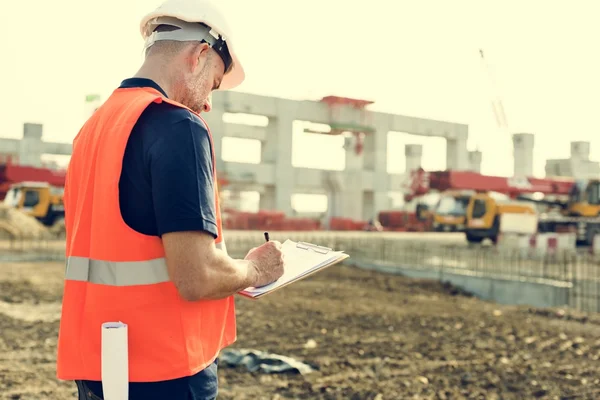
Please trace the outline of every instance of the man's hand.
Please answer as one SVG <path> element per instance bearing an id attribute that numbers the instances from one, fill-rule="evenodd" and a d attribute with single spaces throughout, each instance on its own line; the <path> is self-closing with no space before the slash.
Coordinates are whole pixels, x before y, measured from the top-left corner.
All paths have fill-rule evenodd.
<path id="1" fill-rule="evenodd" d="M 284 261 L 283 254 L 281 251 L 281 243 L 277 241 L 270 241 L 260 246 L 252 249 L 246 254 L 245 260 L 251 261 L 256 273 L 256 280 L 254 286 L 257 287 L 263 286 L 273 282 L 280 278 L 284 272 Z"/>

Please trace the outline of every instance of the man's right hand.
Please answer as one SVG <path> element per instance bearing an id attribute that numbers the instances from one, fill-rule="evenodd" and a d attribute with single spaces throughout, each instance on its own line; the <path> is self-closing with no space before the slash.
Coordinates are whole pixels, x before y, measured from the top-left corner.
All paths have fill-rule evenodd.
<path id="1" fill-rule="evenodd" d="M 263 286 L 274 282 L 282 276 L 284 272 L 284 259 L 283 254 L 281 251 L 281 243 L 277 241 L 270 241 L 249 251 L 245 258 L 245 260 L 251 261 L 256 273 L 256 280 L 254 286 L 257 287 Z"/>

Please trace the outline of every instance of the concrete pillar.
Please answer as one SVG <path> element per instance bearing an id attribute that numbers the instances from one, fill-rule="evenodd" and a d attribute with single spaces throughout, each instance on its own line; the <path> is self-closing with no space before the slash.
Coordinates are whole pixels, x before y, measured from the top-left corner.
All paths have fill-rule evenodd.
<path id="1" fill-rule="evenodd" d="M 377 213 L 375 212 L 374 203 L 374 192 L 370 191 L 364 191 L 363 194 L 363 212 L 362 219 L 366 221 L 373 219 L 377 217 Z"/>
<path id="2" fill-rule="evenodd" d="M 590 156 L 590 142 L 584 141 L 575 141 L 570 143 L 570 149 L 571 159 L 578 161 L 588 161 Z"/>
<path id="3" fill-rule="evenodd" d="M 224 124 L 223 117 L 225 110 L 217 107 L 213 103 L 213 108 L 210 112 L 201 114 L 202 117 L 206 122 L 213 138 L 216 161 L 217 171 L 223 173 L 224 172 L 224 164 L 222 158 L 222 141 L 224 129 Z"/>
<path id="4" fill-rule="evenodd" d="M 373 179 L 373 213 L 376 214 L 380 211 L 390 209 L 390 203 L 388 183 L 387 160 L 387 142 L 389 130 L 389 122 L 385 117 L 377 116 L 372 122 L 375 129 L 375 133 L 367 135 L 365 139 L 364 154 L 364 168 L 374 172 Z"/>
<path id="5" fill-rule="evenodd" d="M 260 193 L 259 202 L 259 209 L 264 210 L 272 210 L 276 209 L 275 198 L 275 188 L 272 186 L 265 186 L 263 191 Z"/>
<path id="6" fill-rule="evenodd" d="M 345 158 L 346 170 L 363 170 L 364 151 L 360 154 L 356 154 L 356 145 L 358 141 L 363 140 L 364 144 L 364 137 L 361 139 L 353 134 L 344 137 L 345 141 L 344 144 L 345 154 Z"/>
<path id="7" fill-rule="evenodd" d="M 413 171 L 418 170 L 422 165 L 422 160 L 423 146 L 418 144 L 406 144 L 405 147 L 405 173 L 409 174 Z"/>
<path id="8" fill-rule="evenodd" d="M 18 158 L 19 164 L 26 166 L 41 167 L 41 158 L 43 151 L 43 144 L 42 140 L 43 128 L 43 124 L 24 123 L 23 138 L 19 143 Z"/>
<path id="9" fill-rule="evenodd" d="M 389 132 L 388 123 L 384 121 L 375 125 L 376 132 L 366 135 L 364 142 L 364 153 L 363 164 L 365 169 L 373 171 L 377 174 L 387 174 L 387 137 Z"/>
<path id="10" fill-rule="evenodd" d="M 481 172 L 482 154 L 480 151 L 471 151 L 468 153 L 469 161 L 469 169 L 470 171 L 479 173 Z"/>
<path id="11" fill-rule="evenodd" d="M 514 170 L 513 175 L 516 177 L 528 177 L 533 175 L 533 162 L 534 140 L 534 135 L 529 133 L 521 133 L 517 134 L 513 134 L 513 138 Z"/>
<path id="12" fill-rule="evenodd" d="M 598 163 L 590 161 L 590 142 L 582 141 L 571 142 L 571 152 L 570 163 L 572 171 L 571 172 L 571 176 L 585 179 L 596 178 L 598 175 Z"/>
<path id="13" fill-rule="evenodd" d="M 561 160 L 547 160 L 545 166 L 545 173 L 546 177 L 561 176 L 561 165 L 560 161 L 563 161 Z"/>
<path id="14" fill-rule="evenodd" d="M 453 170 L 463 171 L 469 169 L 469 162 L 467 144 L 468 132 L 460 133 L 453 139 L 447 139 L 446 155 L 447 170 Z"/>
<path id="15" fill-rule="evenodd" d="M 333 217 L 346 217 L 351 218 L 351 216 L 347 214 L 350 210 L 346 209 L 349 205 L 346 199 L 343 199 L 346 195 L 345 191 L 347 186 L 348 181 L 346 172 L 334 171 L 323 171 L 322 176 L 323 180 L 322 184 L 327 193 L 328 199 L 328 208 L 326 214 L 327 220 Z"/>
<path id="16" fill-rule="evenodd" d="M 291 197 L 294 192 L 295 182 L 295 175 L 292 163 L 292 139 L 294 116 L 294 110 L 291 102 L 278 102 L 278 113 L 276 118 L 269 118 L 269 123 L 266 129 L 266 139 L 262 146 L 262 157 L 261 162 L 274 165 L 275 170 L 275 186 L 273 194 L 273 198 L 274 209 L 285 213 L 286 215 L 291 216 L 293 212 L 291 204 Z M 265 198 L 268 192 L 265 192 Z"/>
<path id="17" fill-rule="evenodd" d="M 362 175 L 364 155 L 365 151 L 360 154 L 356 154 L 356 145 L 359 138 L 353 134 L 348 134 L 344 139 L 344 144 L 346 165 L 344 171 L 323 171 L 323 186 L 327 192 L 328 200 L 328 208 L 327 217 L 343 217 L 358 220 L 362 218 L 363 210 L 363 188 Z"/>
<path id="18" fill-rule="evenodd" d="M 345 151 L 346 166 L 344 172 L 331 171 L 325 172 L 326 186 L 329 200 L 330 216 L 351 218 L 357 220 L 361 219 L 363 215 L 363 176 L 364 148 L 362 153 L 356 154 L 356 145 L 358 140 L 364 140 L 353 134 L 345 137 L 344 147 Z"/>

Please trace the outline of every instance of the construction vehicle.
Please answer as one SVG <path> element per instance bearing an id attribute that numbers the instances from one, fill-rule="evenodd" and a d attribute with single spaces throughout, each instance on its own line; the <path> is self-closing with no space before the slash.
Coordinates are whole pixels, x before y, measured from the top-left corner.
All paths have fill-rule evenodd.
<path id="1" fill-rule="evenodd" d="M 66 170 L 56 170 L 48 168 L 19 165 L 11 156 L 0 158 L 0 199 L 4 199 L 12 184 L 17 184 L 21 182 L 46 182 L 51 185 L 57 187 L 64 187 L 66 174 Z"/>
<path id="2" fill-rule="evenodd" d="M 26 214 L 36 218 L 43 224 L 50 227 L 62 219 L 64 219 L 64 206 L 63 202 L 64 188 L 51 185 L 47 182 L 20 182 L 11 185 L 4 199 L 4 203 L 9 206 L 17 209 Z"/>
<path id="3" fill-rule="evenodd" d="M 430 217 L 432 220 L 432 227 L 434 231 L 441 232 L 460 232 L 464 231 L 466 224 L 466 212 L 471 198 L 476 192 L 467 190 L 463 191 L 457 191 L 450 190 L 441 193 L 439 201 L 430 213 Z"/>
<path id="4" fill-rule="evenodd" d="M 421 169 L 413 172 L 408 198 L 425 194 L 430 190 L 447 191 L 472 190 L 474 193 L 470 198 L 464 214 L 465 222 L 464 231 L 468 242 L 481 242 L 487 238 L 496 243 L 500 229 L 500 221 L 503 214 L 537 214 L 537 209 L 535 203 L 563 207 L 572 218 L 575 212 L 582 217 L 576 222 L 587 224 L 591 214 L 600 212 L 600 182 L 593 184 L 581 182 L 577 185 L 572 179 L 558 178 L 521 178 L 488 176 L 468 171 L 439 171 L 427 172 Z M 564 227 L 567 223 L 564 216 L 552 217 L 544 215 L 539 231 L 555 231 L 557 226 Z M 568 196 L 571 201 L 563 202 L 538 200 L 525 196 L 533 194 L 540 195 Z M 429 209 L 426 205 L 420 203 L 417 207 L 417 215 L 422 218 L 428 213 L 435 218 L 436 208 Z M 594 201 L 598 204 L 595 209 L 590 205 Z M 588 194 L 581 197 L 582 192 Z M 595 195 L 595 199 L 590 198 Z"/>
<path id="5" fill-rule="evenodd" d="M 573 181 L 570 189 L 566 196 L 554 200 L 542 199 L 530 199 L 525 196 L 520 196 L 522 199 L 551 207 L 548 211 L 539 216 L 538 229 L 539 233 L 550 232 L 575 232 L 578 245 L 592 245 L 595 236 L 600 234 L 600 179 L 579 179 Z"/>
<path id="6" fill-rule="evenodd" d="M 464 232 L 468 243 L 480 243 L 486 239 L 490 239 L 493 244 L 497 242 L 500 231 L 500 221 L 503 214 L 536 214 L 536 206 L 530 202 L 514 200 L 504 194 L 492 191 L 480 192 L 473 192 L 469 195 L 451 191 L 442 194 L 440 201 L 429 213 L 433 221 L 433 230 L 444 232 Z M 419 204 L 417 213 L 422 217 L 426 212 L 425 205 Z"/>
<path id="7" fill-rule="evenodd" d="M 434 231 L 448 232 L 465 232 L 468 242 L 480 242 L 487 237 L 495 242 L 498 236 L 500 216 L 504 213 L 535 213 L 535 207 L 528 203 L 511 201 L 511 198 L 527 190 L 528 185 L 519 180 L 508 178 L 488 176 L 468 171 L 436 171 L 428 172 L 420 169 L 413 172 L 410 186 L 411 190 L 407 199 L 427 193 L 431 190 L 440 192 L 440 201 L 433 207 L 429 207 L 424 204 L 417 205 L 417 214 L 420 220 L 429 218 L 433 221 L 431 225 Z M 537 182 L 542 190 L 548 190 L 548 188 Z"/>
<path id="8" fill-rule="evenodd" d="M 414 172 L 409 196 L 419 196 L 432 190 L 449 190 L 470 189 L 476 192 L 470 199 L 464 217 L 466 224 L 464 231 L 469 242 L 482 242 L 486 237 L 496 243 L 500 230 L 500 222 L 503 214 L 538 214 L 535 204 L 558 208 L 559 212 L 555 214 L 544 212 L 538 217 L 537 228 L 538 232 L 576 232 L 578 243 L 591 245 L 596 235 L 600 234 L 600 180 L 575 180 L 566 178 L 549 178 L 543 179 L 526 177 L 520 178 L 507 178 L 482 175 L 474 172 L 444 171 L 426 172 L 421 169 Z M 483 50 L 479 49 L 480 59 L 492 85 L 492 105 L 498 126 L 507 136 L 510 131 L 503 105 L 491 70 L 484 56 Z M 426 205 L 418 205 L 416 216 L 423 220 L 429 213 L 436 221 L 436 210 L 428 211 Z M 532 194 L 545 196 L 557 196 L 555 200 L 533 198 Z M 452 220 L 458 222 L 460 218 Z"/>
<path id="9" fill-rule="evenodd" d="M 477 193 L 472 196 L 467 207 L 465 218 L 466 222 L 465 233 L 466 238 L 469 243 L 480 243 L 487 238 L 493 243 L 497 243 L 500 232 L 500 224 L 502 216 L 506 214 L 538 214 L 535 206 L 532 202 L 514 200 L 503 194 L 496 192 L 486 192 L 484 193 Z"/>

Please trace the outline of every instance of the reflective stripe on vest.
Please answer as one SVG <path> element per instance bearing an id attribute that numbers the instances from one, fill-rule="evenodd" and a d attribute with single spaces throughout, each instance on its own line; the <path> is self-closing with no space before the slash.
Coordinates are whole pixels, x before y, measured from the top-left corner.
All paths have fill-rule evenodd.
<path id="1" fill-rule="evenodd" d="M 82 257 L 69 257 L 67 261 L 66 279 L 77 281 L 83 281 L 91 283 L 115 286 L 124 286 L 156 284 L 170 281 L 165 259 L 161 258 L 152 260 L 128 262 L 118 262 L 95 260 Z"/>
<path id="2" fill-rule="evenodd" d="M 95 260 L 84 257 L 78 257 L 73 256 L 68 257 L 66 270 L 65 279 L 114 286 L 127 286 L 157 284 L 170 281 L 165 258 L 142 261 L 135 261 L 115 262 L 111 261 Z M 223 250 L 225 247 L 224 241 L 216 244 L 216 247 Z"/>

